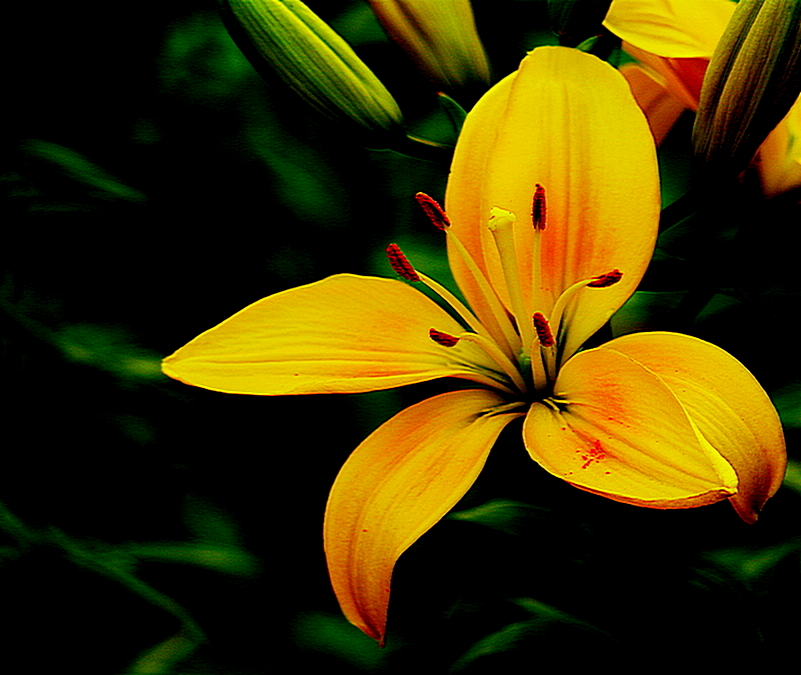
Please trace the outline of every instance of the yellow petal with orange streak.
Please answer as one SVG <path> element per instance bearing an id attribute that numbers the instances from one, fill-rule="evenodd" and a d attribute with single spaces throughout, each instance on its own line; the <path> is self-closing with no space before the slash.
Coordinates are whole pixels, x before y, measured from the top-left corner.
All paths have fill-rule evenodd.
<path id="1" fill-rule="evenodd" d="M 436 343 L 429 338 L 429 327 L 457 336 L 464 330 L 449 314 L 420 292 L 400 281 L 343 274 L 267 297 L 247 307 L 215 327 L 203 333 L 163 361 L 163 371 L 169 376 L 188 384 L 222 392 L 269 395 L 361 392 L 378 390 L 445 377 L 461 377 L 496 387 L 494 362 L 475 346 L 465 343 L 449 348 Z"/>
<path id="2" fill-rule="evenodd" d="M 663 84 L 656 79 L 646 70 L 637 64 L 629 63 L 621 67 L 620 71 L 626 78 L 638 103 L 645 114 L 657 145 L 661 143 L 685 109 L 684 105 L 667 90 Z"/>
<path id="3" fill-rule="evenodd" d="M 787 191 L 801 187 L 801 100 L 798 100 L 786 116 L 769 135 L 760 147 L 757 157 L 757 168 L 760 176 L 763 193 L 770 198 Z"/>
<path id="4" fill-rule="evenodd" d="M 523 413 L 507 412 L 493 415 L 492 408 L 505 403 L 497 394 L 486 390 L 464 390 L 436 396 L 404 410 L 377 429 L 354 451 L 339 473 L 328 500 L 324 530 L 325 548 L 332 584 L 345 616 L 368 635 L 383 643 L 392 571 L 399 556 L 448 512 L 468 490 L 482 469 L 488 454 L 504 426 Z"/>
<path id="5" fill-rule="evenodd" d="M 635 101 L 626 80 L 617 70 L 591 55 L 563 47 L 541 47 L 528 54 L 517 71 L 492 88 L 469 113 L 457 144 L 445 199 L 454 232 L 464 243 L 502 297 L 508 302 L 506 283 L 487 223 L 492 206 L 515 213 L 515 239 L 522 289 L 530 306 L 534 283 L 542 289 L 544 306 L 527 308 L 547 315 L 561 292 L 575 282 L 617 269 L 624 273 L 621 282 L 598 293 L 580 292 L 570 308 L 566 352 L 572 353 L 622 305 L 638 284 L 653 252 L 659 213 L 659 186 L 654 142 L 644 116 Z M 530 215 L 536 183 L 545 186 L 547 202 L 547 227 L 542 233 L 541 279 L 532 279 L 533 232 Z M 473 308 L 481 314 L 480 292 L 454 250 L 449 251 L 454 275 Z"/>
<path id="6" fill-rule="evenodd" d="M 638 48 L 659 56 L 674 58 L 710 58 L 733 13 L 736 3 L 725 0 L 613 0 L 603 25 L 623 40 Z"/>
<path id="7" fill-rule="evenodd" d="M 729 499 L 745 522 L 754 522 L 769 497 L 775 493 L 783 480 L 786 464 L 785 442 L 778 415 L 766 393 L 748 370 L 737 360 L 721 348 L 694 337 L 673 333 L 633 333 L 609 342 L 598 349 L 623 354 L 657 375 L 667 384 L 703 436 L 734 468 L 738 477 L 737 493 Z"/>
<path id="8" fill-rule="evenodd" d="M 578 353 L 561 369 L 555 387 L 555 399 L 562 402 L 554 406 L 545 403 L 532 405 L 524 425 L 524 441 L 531 456 L 549 472 L 582 489 L 625 503 L 662 509 L 695 507 L 723 500 L 737 492 L 737 478 L 731 466 L 705 442 L 672 390 L 651 371 L 624 355 L 608 349 L 599 348 Z"/>

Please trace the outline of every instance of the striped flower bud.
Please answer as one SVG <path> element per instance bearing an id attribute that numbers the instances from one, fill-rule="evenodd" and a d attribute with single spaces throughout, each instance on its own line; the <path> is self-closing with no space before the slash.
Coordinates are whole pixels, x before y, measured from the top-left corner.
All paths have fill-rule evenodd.
<path id="1" fill-rule="evenodd" d="M 737 174 L 748 165 L 760 145 L 776 125 L 785 117 L 801 91 L 801 0 L 741 0 L 737 5 L 731 20 L 713 56 L 703 84 L 693 135 L 696 156 L 717 174 Z"/>
<path id="2" fill-rule="evenodd" d="M 474 81 L 488 84 L 490 79 L 488 62 L 481 42 L 477 33 L 472 10 L 469 0 L 450 0 L 446 2 L 435 2 L 431 0 L 369 0 L 371 6 L 387 32 L 415 62 L 424 73 L 437 84 L 447 89 Z"/>
<path id="3" fill-rule="evenodd" d="M 264 72 L 265 65 L 273 70 L 315 108 L 336 119 L 350 118 L 369 130 L 381 129 L 388 130 L 402 122 L 401 112 L 390 93 L 347 43 L 300 0 L 220 0 L 223 16 L 230 33 L 257 71 Z"/>

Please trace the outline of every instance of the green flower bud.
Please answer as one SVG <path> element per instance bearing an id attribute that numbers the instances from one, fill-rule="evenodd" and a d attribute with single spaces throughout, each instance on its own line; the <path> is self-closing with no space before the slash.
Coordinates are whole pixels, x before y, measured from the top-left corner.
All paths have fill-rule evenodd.
<path id="1" fill-rule="evenodd" d="M 489 67 L 483 46 L 477 33 L 470 0 L 451 0 L 440 2 L 432 0 L 368 0 L 371 6 L 387 32 L 411 57 L 425 74 L 436 83 L 448 88 L 474 81 L 489 84 L 490 78 Z"/>
<path id="2" fill-rule="evenodd" d="M 714 54 L 704 80 L 693 135 L 696 156 L 718 175 L 736 175 L 746 167 L 766 137 L 787 114 L 801 92 L 801 0 L 741 0 Z"/>
<path id="3" fill-rule="evenodd" d="M 257 70 L 263 72 L 265 64 L 276 71 L 286 82 L 315 108 L 336 119 L 349 118 L 370 130 L 377 129 L 389 130 L 402 122 L 402 115 L 391 94 L 344 40 L 299 0 L 220 0 L 224 20 L 232 36 Z"/>

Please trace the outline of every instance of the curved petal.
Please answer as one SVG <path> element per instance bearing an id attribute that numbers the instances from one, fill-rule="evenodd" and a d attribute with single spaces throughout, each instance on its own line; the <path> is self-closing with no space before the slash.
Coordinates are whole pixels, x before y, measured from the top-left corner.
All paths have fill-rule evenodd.
<path id="1" fill-rule="evenodd" d="M 766 196 L 771 197 L 793 189 L 801 187 L 801 98 L 794 105 L 786 116 L 769 135 L 760 147 L 757 166 L 759 173 L 763 192 Z"/>
<path id="2" fill-rule="evenodd" d="M 617 338 L 598 349 L 622 353 L 660 377 L 676 396 L 700 432 L 713 447 L 731 463 L 738 475 L 738 491 L 730 499 L 738 514 L 747 522 L 755 521 L 762 506 L 778 489 L 784 476 L 786 463 L 785 444 L 779 418 L 768 396 L 747 369 L 727 352 L 698 338 L 672 333 L 639 333 Z"/>
<path id="3" fill-rule="evenodd" d="M 613 0 L 603 25 L 623 40 L 638 48 L 659 56 L 674 58 L 710 58 L 733 13 L 736 3 L 725 0 Z"/>
<path id="4" fill-rule="evenodd" d="M 460 344 L 449 349 L 429 339 L 429 327 L 452 334 L 463 333 L 463 328 L 442 309 L 424 295 L 400 281 L 343 274 L 267 297 L 247 307 L 217 326 L 205 332 L 164 360 L 163 372 L 185 383 L 221 392 L 269 395 L 374 391 L 449 376 L 462 377 L 495 387 L 494 363 L 475 345 Z"/>
<path id="5" fill-rule="evenodd" d="M 377 429 L 354 451 L 341 470 L 334 484 L 327 505 L 324 532 L 326 554 L 333 587 L 345 616 L 368 635 L 383 642 L 392 570 L 399 556 L 448 512 L 467 491 L 479 474 L 490 450 L 504 426 L 522 413 L 493 413 L 492 408 L 505 403 L 497 394 L 484 390 L 464 390 L 436 396 L 404 410 Z"/>
<path id="6" fill-rule="evenodd" d="M 644 117 L 621 73 L 592 55 L 561 47 L 537 48 L 523 60 L 519 70 L 492 88 L 468 115 L 456 148 L 445 199 L 453 230 L 487 274 L 502 298 L 508 302 L 506 283 L 487 223 L 491 207 L 499 207 L 516 214 L 515 239 L 521 283 L 526 303 L 532 304 L 533 227 L 530 216 L 536 183 L 545 186 L 547 202 L 547 226 L 541 233 L 541 276 L 537 281 L 545 306 L 528 308 L 548 315 L 560 293 L 575 282 L 619 269 L 624 273 L 621 282 L 596 294 L 591 288 L 580 293 L 571 307 L 576 318 L 571 323 L 567 351 L 574 350 L 607 320 L 635 289 L 650 259 L 655 240 L 659 210 L 659 189 L 654 143 Z M 450 257 L 457 281 L 476 312 L 479 293 L 453 246 Z"/>
<path id="7" fill-rule="evenodd" d="M 649 72 L 633 62 L 620 67 L 620 71 L 626 78 L 639 105 L 645 114 L 656 143 L 660 144 L 667 134 L 672 128 L 686 107 L 676 98 L 658 81 Z"/>
<path id="8" fill-rule="evenodd" d="M 553 406 L 548 402 L 532 406 L 524 425 L 524 439 L 530 455 L 547 470 L 577 487 L 626 503 L 657 508 L 687 508 L 713 503 L 729 497 L 736 491 L 737 479 L 733 469 L 699 434 L 679 401 L 659 377 L 623 354 L 600 348 L 579 353 L 564 366 L 557 379 Z"/>
<path id="9" fill-rule="evenodd" d="M 658 75 L 663 81 L 665 87 L 673 97 L 682 103 L 684 107 L 694 111 L 698 108 L 703 82 L 709 63 L 709 59 L 701 58 L 672 58 L 660 57 L 626 44 L 626 50 L 642 64 Z"/>

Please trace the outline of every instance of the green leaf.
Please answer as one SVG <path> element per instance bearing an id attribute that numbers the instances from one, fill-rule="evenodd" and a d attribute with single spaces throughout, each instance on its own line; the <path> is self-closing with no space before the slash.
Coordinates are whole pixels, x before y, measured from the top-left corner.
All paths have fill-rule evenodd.
<path id="1" fill-rule="evenodd" d="M 513 601 L 530 615 L 530 619 L 510 624 L 476 642 L 453 666 L 450 672 L 472 671 L 472 667 L 480 661 L 479 668 L 474 672 L 518 672 L 509 670 L 517 664 L 538 659 L 552 659 L 557 656 L 571 654 L 571 667 L 575 668 L 577 663 L 583 663 L 582 654 L 593 662 L 610 656 L 621 647 L 611 635 L 595 626 L 559 609 L 531 598 L 520 598 Z M 577 644 L 581 645 L 580 653 L 572 653 Z"/>
<path id="2" fill-rule="evenodd" d="M 529 535 L 536 530 L 537 523 L 550 517 L 550 510 L 511 500 L 498 499 L 470 509 L 449 514 L 447 518 L 480 524 L 512 535 Z"/>

